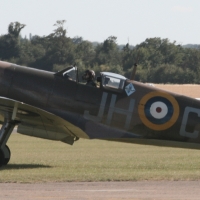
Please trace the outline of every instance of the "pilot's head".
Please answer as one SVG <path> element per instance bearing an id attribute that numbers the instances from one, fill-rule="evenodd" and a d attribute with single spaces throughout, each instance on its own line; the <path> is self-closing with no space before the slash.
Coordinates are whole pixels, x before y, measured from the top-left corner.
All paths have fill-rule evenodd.
<path id="1" fill-rule="evenodd" d="M 88 81 L 96 79 L 95 78 L 95 72 L 92 70 L 86 70 L 82 76 L 82 79 Z"/>

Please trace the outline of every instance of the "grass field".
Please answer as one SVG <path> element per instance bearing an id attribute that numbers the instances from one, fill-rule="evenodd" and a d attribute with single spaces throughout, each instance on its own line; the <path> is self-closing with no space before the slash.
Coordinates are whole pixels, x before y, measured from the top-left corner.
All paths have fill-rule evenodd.
<path id="1" fill-rule="evenodd" d="M 24 183 L 70 181 L 122 181 L 151 180 L 196 180 L 200 179 L 200 150 L 183 149 L 179 148 L 159 147 L 145 145 L 121 143 L 97 140 L 80 140 L 73 145 L 75 146 L 70 146 L 60 142 L 51 141 L 34 138 L 17 134 L 13 134 L 8 143 L 12 153 L 10 164 L 0 169 L 0 182 L 19 182 Z"/>
<path id="2" fill-rule="evenodd" d="M 200 180 L 200 150 L 176 148 L 151 146 L 147 145 L 132 144 L 95 140 L 79 140 L 72 146 L 59 142 L 51 141 L 25 136 L 18 134 L 12 134 L 8 142 L 8 146 L 10 147 L 12 154 L 9 164 L 0 169 L 0 182 L 19 182 L 24 183 L 70 181 L 125 181 L 148 180 Z M 162 85 L 168 90 L 175 92 L 174 89 L 170 89 L 170 87 L 178 89 L 174 86 Z M 198 94 L 199 89 L 195 88 L 196 92 L 192 97 L 200 97 Z M 181 92 L 180 88 L 177 90 L 183 94 L 188 95 L 187 91 Z M 192 91 L 192 89 L 187 89 L 188 93 Z"/>
<path id="3" fill-rule="evenodd" d="M 188 96 L 194 98 L 200 98 L 200 85 L 194 84 L 186 84 L 182 85 L 176 84 L 154 84 L 155 87 L 158 88 L 170 91 L 176 93 Z"/>

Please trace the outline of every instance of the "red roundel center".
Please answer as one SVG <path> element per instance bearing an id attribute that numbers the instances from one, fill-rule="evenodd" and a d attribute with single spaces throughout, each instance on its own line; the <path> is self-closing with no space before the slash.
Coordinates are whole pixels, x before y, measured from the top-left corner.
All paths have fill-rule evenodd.
<path id="1" fill-rule="evenodd" d="M 157 113 L 160 113 L 162 111 L 161 107 L 157 107 L 156 110 Z"/>

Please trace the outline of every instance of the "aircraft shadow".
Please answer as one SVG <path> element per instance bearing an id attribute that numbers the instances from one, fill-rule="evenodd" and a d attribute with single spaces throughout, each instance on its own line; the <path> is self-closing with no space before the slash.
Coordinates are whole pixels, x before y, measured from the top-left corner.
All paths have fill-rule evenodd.
<path id="1" fill-rule="evenodd" d="M 36 164 L 7 164 L 9 165 L 2 166 L 0 169 L 1 170 L 10 170 L 17 169 L 15 170 L 26 169 L 43 168 L 50 168 L 52 167 L 48 165 Z"/>

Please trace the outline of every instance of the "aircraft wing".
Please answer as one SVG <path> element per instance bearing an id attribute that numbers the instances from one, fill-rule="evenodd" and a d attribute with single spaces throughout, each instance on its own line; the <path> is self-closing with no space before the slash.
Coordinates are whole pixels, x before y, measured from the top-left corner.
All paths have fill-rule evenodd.
<path id="1" fill-rule="evenodd" d="M 69 144 L 73 144 L 79 137 L 84 138 L 88 138 L 87 134 L 77 127 L 65 120 L 53 114 L 38 108 L 11 99 L 0 97 L 0 122 L 3 122 L 5 118 L 10 120 L 14 120 L 18 122 L 17 132 L 22 134 L 48 139 L 54 140 L 58 140 Z"/>

